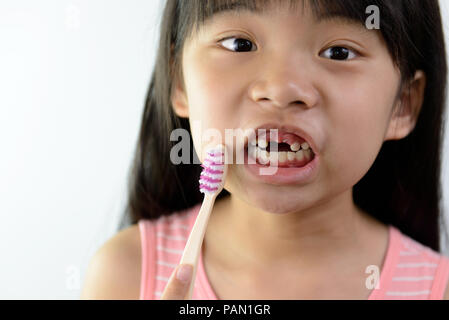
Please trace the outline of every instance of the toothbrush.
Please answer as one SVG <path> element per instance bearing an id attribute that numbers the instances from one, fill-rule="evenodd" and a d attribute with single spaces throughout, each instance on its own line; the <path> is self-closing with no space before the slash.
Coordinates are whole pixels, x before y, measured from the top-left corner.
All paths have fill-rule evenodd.
<path id="1" fill-rule="evenodd" d="M 195 222 L 187 242 L 181 259 L 180 264 L 189 264 L 193 265 L 193 271 L 190 285 L 185 300 L 191 300 L 196 274 L 199 255 L 201 251 L 202 244 L 208 220 L 216 198 L 223 188 L 227 172 L 227 164 L 225 164 L 226 149 L 225 145 L 221 144 L 213 148 L 208 150 L 206 158 L 201 166 L 203 167 L 199 181 L 200 185 L 200 192 L 204 194 L 204 198 Z"/>

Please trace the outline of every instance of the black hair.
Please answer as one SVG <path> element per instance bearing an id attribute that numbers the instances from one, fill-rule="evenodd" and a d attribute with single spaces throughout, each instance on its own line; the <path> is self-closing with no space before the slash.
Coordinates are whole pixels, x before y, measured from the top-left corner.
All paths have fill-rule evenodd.
<path id="1" fill-rule="evenodd" d="M 365 24 L 367 18 L 366 7 L 376 5 L 380 10 L 380 32 L 394 62 L 401 72 L 401 88 L 406 87 L 418 69 L 426 74 L 426 86 L 423 104 L 414 130 L 405 138 L 384 143 L 373 165 L 367 173 L 353 188 L 353 200 L 357 206 L 386 224 L 392 224 L 414 239 L 436 251 L 440 250 L 440 232 L 448 228 L 438 229 L 444 222 L 441 199 L 441 166 L 447 71 L 445 44 L 439 5 L 437 0 L 309 0 L 297 1 L 291 0 L 287 3 L 293 7 L 300 3 L 309 5 L 315 17 L 322 18 L 342 17 Z M 198 180 L 202 168 L 197 164 L 186 164 L 174 165 L 170 160 L 170 150 L 176 142 L 170 141 L 170 133 L 177 128 L 184 128 L 190 132 L 189 120 L 175 115 L 170 99 L 175 77 L 182 80 L 181 55 L 186 39 L 209 18 L 220 11 L 238 8 L 246 8 L 250 10 L 262 10 L 274 0 L 167 0 L 162 17 L 159 44 L 155 65 L 147 93 L 138 140 L 129 180 L 129 196 L 125 215 L 133 225 L 140 219 L 156 219 L 161 216 L 192 207 L 202 201 L 204 195 L 199 192 Z M 224 189 L 216 199 L 228 196 L 228 192 Z M 195 149 L 190 140 L 191 150 Z"/>

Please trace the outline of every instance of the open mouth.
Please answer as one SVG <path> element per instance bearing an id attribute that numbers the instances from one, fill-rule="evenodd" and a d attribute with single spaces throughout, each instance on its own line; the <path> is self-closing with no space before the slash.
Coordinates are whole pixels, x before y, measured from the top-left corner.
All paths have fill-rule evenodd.
<path id="1" fill-rule="evenodd" d="M 266 132 L 264 133 L 258 134 L 253 138 L 248 140 L 245 145 L 245 151 L 248 164 L 257 164 L 261 166 L 276 166 L 282 168 L 296 168 L 303 167 L 314 160 L 315 154 L 307 141 L 294 133 L 282 131 L 278 131 L 277 136 Z"/>

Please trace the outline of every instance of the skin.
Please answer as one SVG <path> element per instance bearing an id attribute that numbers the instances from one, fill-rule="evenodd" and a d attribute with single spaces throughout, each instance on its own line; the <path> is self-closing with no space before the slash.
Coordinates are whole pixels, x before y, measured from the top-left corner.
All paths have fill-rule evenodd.
<path id="1" fill-rule="evenodd" d="M 265 16 L 243 11 L 238 17 L 229 12 L 214 16 L 198 33 L 187 39 L 183 51 L 182 66 L 185 88 L 177 78 L 171 98 L 177 116 L 189 118 L 191 124 L 200 120 L 203 131 L 191 128 L 196 150 L 203 150 L 206 144 L 201 140 L 204 129 L 215 128 L 225 137 L 225 129 L 249 129 L 273 120 L 302 127 L 312 136 L 317 146 L 321 161 L 317 177 L 308 184 L 276 185 L 262 182 L 251 176 L 241 164 L 229 165 L 225 187 L 232 196 L 215 204 L 204 239 L 204 260 L 211 282 L 220 298 L 231 298 L 231 286 L 234 298 L 310 298 L 343 297 L 346 290 L 366 298 L 369 293 L 364 286 L 365 268 L 372 263 L 381 267 L 388 243 L 387 227 L 355 206 L 352 199 L 352 188 L 368 171 L 374 162 L 384 141 L 403 139 L 413 130 L 423 101 L 426 75 L 419 70 L 410 84 L 410 91 L 400 91 L 400 72 L 394 64 L 378 31 L 365 29 L 362 25 L 342 23 L 338 20 L 316 23 L 308 10 L 293 11 L 281 6 L 271 8 Z M 255 51 L 233 51 L 229 41 L 225 48 L 217 42 L 227 36 L 251 40 Z M 344 61 L 327 58 L 324 51 L 333 46 L 347 47 L 355 55 Z M 392 112 L 402 103 L 405 107 L 403 113 Z M 353 281 L 337 282 L 351 277 Z M 344 276 L 335 278 L 335 271 Z M 339 288 L 339 294 L 331 288 Z"/>
<path id="2" fill-rule="evenodd" d="M 190 297 L 187 297 L 188 292 L 192 274 L 193 266 L 188 264 L 186 265 L 178 265 L 172 274 L 161 296 L 160 300 L 186 300 Z M 189 268 L 190 272 L 186 274 L 184 278 L 178 278 L 177 276 L 179 271 L 181 267 L 185 267 Z"/>

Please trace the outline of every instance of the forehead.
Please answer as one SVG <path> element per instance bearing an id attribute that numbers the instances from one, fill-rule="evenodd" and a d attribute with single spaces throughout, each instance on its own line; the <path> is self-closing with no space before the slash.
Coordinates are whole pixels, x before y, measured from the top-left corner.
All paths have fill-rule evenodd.
<path id="1" fill-rule="evenodd" d="M 364 26 L 363 13 L 352 6 L 352 10 L 345 10 L 343 4 L 335 0 L 329 3 L 325 0 L 320 1 L 316 0 L 247 0 L 236 0 L 232 1 L 226 0 L 217 0 L 215 1 L 209 1 L 207 6 L 203 7 L 204 12 L 201 13 L 204 23 L 206 24 L 212 21 L 214 17 L 229 16 L 239 17 L 246 14 L 261 16 L 271 16 L 273 12 L 293 14 L 300 16 L 310 16 L 313 23 L 318 24 L 328 22 L 334 22 L 345 25 L 354 26 Z"/>

